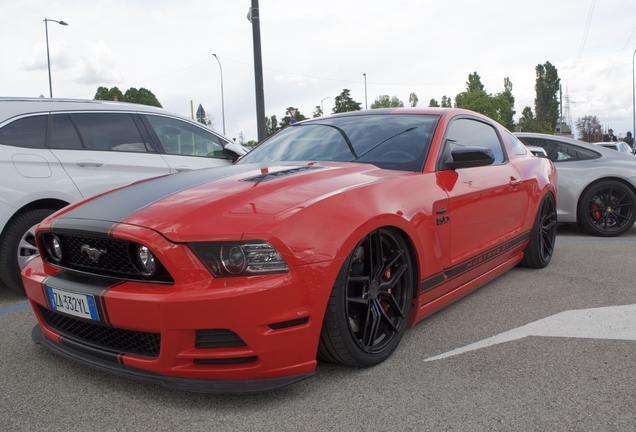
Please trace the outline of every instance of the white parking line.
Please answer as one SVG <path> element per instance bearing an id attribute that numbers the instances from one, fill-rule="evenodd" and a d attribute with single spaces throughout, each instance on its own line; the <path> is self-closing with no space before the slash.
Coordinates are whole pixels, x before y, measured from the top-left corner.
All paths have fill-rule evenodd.
<path id="1" fill-rule="evenodd" d="M 530 336 L 561 337 L 621 340 L 636 340 L 636 304 L 634 305 L 614 306 L 588 309 L 565 311 L 480 341 L 439 355 L 427 358 L 423 361 L 433 361 L 506 342 L 520 339 Z"/>

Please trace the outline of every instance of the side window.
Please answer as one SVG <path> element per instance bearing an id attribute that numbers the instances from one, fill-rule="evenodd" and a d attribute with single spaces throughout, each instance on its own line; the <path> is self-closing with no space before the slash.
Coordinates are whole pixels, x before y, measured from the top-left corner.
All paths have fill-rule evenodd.
<path id="1" fill-rule="evenodd" d="M 29 148 L 44 148 L 46 139 L 47 119 L 45 115 L 22 118 L 14 121 L 0 128 L 0 144 L 18 147 Z"/>
<path id="2" fill-rule="evenodd" d="M 146 115 L 147 119 L 167 154 L 195 156 L 209 157 L 227 159 L 223 154 L 223 146 L 219 137 L 200 128 L 183 121 L 169 117 Z"/>
<path id="3" fill-rule="evenodd" d="M 146 152 L 147 150 L 139 131 L 135 123 L 130 114 L 124 113 L 77 113 L 72 115 L 84 143 L 86 149 L 93 150 L 131 152 Z"/>
<path id="4" fill-rule="evenodd" d="M 509 132 L 506 131 L 506 135 L 513 149 L 514 154 L 517 155 L 524 155 L 528 153 L 526 148 L 524 144 L 517 138 Z"/>
<path id="5" fill-rule="evenodd" d="M 82 149 L 83 147 L 76 130 L 68 114 L 57 114 L 51 116 L 51 129 L 49 137 L 48 147 L 58 149 Z"/>
<path id="6" fill-rule="evenodd" d="M 489 148 L 493 153 L 495 157 L 494 164 L 500 164 L 504 162 L 504 155 L 502 147 L 495 129 L 491 126 L 485 123 L 476 120 L 468 119 L 457 119 L 450 124 L 446 136 L 446 148 L 444 153 L 450 157 L 450 152 L 457 147 L 482 147 Z"/>
<path id="7" fill-rule="evenodd" d="M 593 151 L 576 145 L 554 140 L 539 138 L 533 138 L 519 137 L 525 144 L 542 147 L 545 149 L 549 159 L 556 163 L 567 161 L 577 161 L 600 158 L 599 154 Z"/>

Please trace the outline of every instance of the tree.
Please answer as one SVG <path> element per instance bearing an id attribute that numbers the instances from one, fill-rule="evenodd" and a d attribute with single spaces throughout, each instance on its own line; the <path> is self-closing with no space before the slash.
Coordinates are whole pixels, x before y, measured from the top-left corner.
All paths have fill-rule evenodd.
<path id="1" fill-rule="evenodd" d="M 361 110 L 361 103 L 354 101 L 350 96 L 350 89 L 343 89 L 343 92 L 339 95 L 335 97 L 335 104 L 332 110 L 333 114 L 352 111 L 356 111 Z"/>
<path id="2" fill-rule="evenodd" d="M 119 101 L 123 101 L 124 95 L 116 86 L 109 89 L 105 88 L 107 87 L 99 86 L 94 97 L 95 100 L 108 100 L 112 101 L 116 100 Z"/>
<path id="3" fill-rule="evenodd" d="M 278 126 L 278 122 L 276 117 L 277 116 L 273 115 L 272 116 L 268 118 L 267 116 L 265 119 L 265 123 L 267 136 L 273 135 L 275 133 L 279 130 Z"/>
<path id="4" fill-rule="evenodd" d="M 409 99 L 409 103 L 411 107 L 416 107 L 419 101 L 418 97 L 417 96 L 414 92 L 410 94 Z"/>
<path id="5" fill-rule="evenodd" d="M 472 73 L 474 74 L 469 74 L 468 78 L 468 82 L 466 84 L 467 88 L 467 92 L 473 92 L 479 90 L 484 91 L 484 86 L 481 82 L 481 79 L 477 72 Z"/>
<path id="6" fill-rule="evenodd" d="M 433 97 L 429 102 L 428 108 L 429 107 L 440 107 L 440 105 Z"/>
<path id="7" fill-rule="evenodd" d="M 119 100 L 117 101 L 148 105 L 162 108 L 162 106 L 154 95 L 150 90 L 143 88 L 136 89 L 131 87 L 124 95 L 117 87 L 113 87 L 110 89 L 100 86 L 97 91 L 94 97 L 95 100 Z"/>
<path id="8" fill-rule="evenodd" d="M 323 111 L 320 105 L 318 105 L 313 113 L 313 118 L 317 118 L 323 116 Z"/>
<path id="9" fill-rule="evenodd" d="M 512 84 L 508 78 L 504 78 L 504 91 L 495 95 L 490 94 L 486 92 L 478 74 L 475 72 L 469 75 L 466 85 L 467 90 L 459 94 L 455 97 L 455 107 L 472 110 L 487 116 L 495 120 L 510 130 L 514 130 L 514 98 L 512 94 Z M 443 105 L 450 107 L 450 98 L 445 98 Z"/>
<path id="10" fill-rule="evenodd" d="M 244 131 L 240 131 L 238 139 L 238 143 L 241 145 L 244 145 L 246 141 L 245 140 L 245 136 L 243 132 Z"/>
<path id="11" fill-rule="evenodd" d="M 151 91 L 144 88 L 135 89 L 131 87 L 132 88 L 128 89 L 124 95 L 125 102 L 141 104 L 162 108 L 162 106 L 159 102 L 155 96 Z"/>
<path id="12" fill-rule="evenodd" d="M 396 96 L 389 97 L 388 95 L 382 95 L 377 97 L 376 97 L 375 101 L 371 104 L 370 109 L 386 108 L 399 107 L 404 107 L 403 102 Z"/>
<path id="13" fill-rule="evenodd" d="M 581 118 L 577 119 L 575 126 L 582 140 L 586 142 L 598 142 L 602 140 L 602 126 L 597 116 L 588 115 Z"/>
<path id="14" fill-rule="evenodd" d="M 536 66 L 536 80 L 535 89 L 536 93 L 535 106 L 536 119 L 543 129 L 544 133 L 554 134 L 559 117 L 559 103 L 557 95 L 560 85 L 560 79 L 556 68 L 548 61 L 545 64 Z"/>
<path id="15" fill-rule="evenodd" d="M 448 108 L 452 108 L 452 102 L 451 98 L 444 95 L 441 100 L 441 107 Z"/>
<path id="16" fill-rule="evenodd" d="M 522 131 L 527 132 L 535 132 L 536 126 L 536 120 L 533 113 L 532 108 L 526 105 L 522 112 L 522 116 L 519 120 L 518 124 Z"/>

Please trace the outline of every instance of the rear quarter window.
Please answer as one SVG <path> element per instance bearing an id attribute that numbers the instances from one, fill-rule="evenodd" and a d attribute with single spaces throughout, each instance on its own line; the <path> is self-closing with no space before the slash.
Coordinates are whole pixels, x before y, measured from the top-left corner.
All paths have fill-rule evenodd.
<path id="1" fill-rule="evenodd" d="M 23 118 L 14 121 L 0 128 L 0 144 L 17 147 L 39 149 L 45 147 L 47 124 L 47 115 L 42 115 Z"/>
<path id="2" fill-rule="evenodd" d="M 527 145 L 539 146 L 545 149 L 549 159 L 556 163 L 568 161 L 579 161 L 600 158 L 599 154 L 593 151 L 576 145 L 555 140 L 540 138 L 519 137 L 519 139 Z"/>

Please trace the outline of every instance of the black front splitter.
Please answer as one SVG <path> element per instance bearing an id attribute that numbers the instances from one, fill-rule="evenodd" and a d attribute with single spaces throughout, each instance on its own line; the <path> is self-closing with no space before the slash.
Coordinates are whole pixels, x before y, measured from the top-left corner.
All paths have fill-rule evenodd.
<path id="1" fill-rule="evenodd" d="M 279 389 L 312 376 L 315 373 L 256 380 L 212 380 L 172 377 L 138 369 L 92 356 L 49 340 L 45 337 L 39 324 L 36 324 L 32 331 L 32 339 L 37 344 L 42 345 L 57 354 L 67 359 L 85 366 L 115 375 L 160 385 L 172 389 L 206 393 L 237 394 L 259 393 Z"/>

